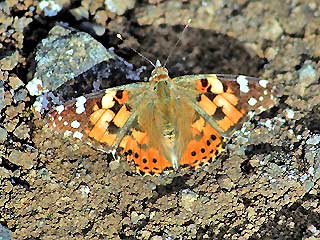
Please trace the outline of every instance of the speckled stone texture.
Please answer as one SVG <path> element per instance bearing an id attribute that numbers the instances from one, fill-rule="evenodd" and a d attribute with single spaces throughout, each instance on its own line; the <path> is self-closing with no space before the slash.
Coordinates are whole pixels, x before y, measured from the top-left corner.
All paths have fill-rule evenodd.
<path id="1" fill-rule="evenodd" d="M 320 124 L 320 47 L 320 1 L 290 0 L 286 1 L 212 0 L 194 1 L 160 0 L 138 1 L 51 1 L 15 1 L 7 0 L 0 3 L 0 215 L 0 228 L 11 232 L 13 239 L 242 239 L 320 239 Z M 252 119 L 228 142 L 227 149 L 216 161 L 195 171 L 184 169 L 158 177 L 150 176 L 145 177 L 135 174 L 124 160 L 115 160 L 111 155 L 93 149 L 79 141 L 71 140 L 44 128 L 43 116 L 33 108 L 37 100 L 26 87 L 37 73 L 37 46 L 49 37 L 49 33 L 58 23 L 82 32 L 98 41 L 102 50 L 113 47 L 116 55 L 123 60 L 112 71 L 124 71 L 127 60 L 138 68 L 144 66 L 147 70 L 142 73 L 141 80 L 148 76 L 153 67 L 127 47 L 132 47 L 153 61 L 158 58 L 163 63 L 176 42 L 189 18 L 192 22 L 168 62 L 167 67 L 172 76 L 194 73 L 228 73 L 249 75 L 269 79 L 279 90 L 279 104 L 270 110 Z M 91 47 L 80 50 L 82 58 L 73 53 L 69 59 L 71 68 L 65 78 L 56 80 L 68 86 L 72 72 L 75 76 L 86 70 L 78 71 L 76 62 L 90 56 Z M 129 83 L 141 75 L 130 68 L 126 77 L 108 79 L 120 83 Z M 54 67 L 54 60 L 42 74 L 49 76 L 60 73 Z M 109 74 L 105 69 L 97 68 L 97 79 Z M 68 91 L 69 98 L 87 93 Z M 55 44 L 55 48 L 47 51 L 62 51 L 63 44 Z M 116 33 L 122 33 L 124 41 L 116 37 Z M 49 92 L 46 96 L 49 100 L 56 97 Z M 85 76 L 82 84 L 87 84 Z"/>

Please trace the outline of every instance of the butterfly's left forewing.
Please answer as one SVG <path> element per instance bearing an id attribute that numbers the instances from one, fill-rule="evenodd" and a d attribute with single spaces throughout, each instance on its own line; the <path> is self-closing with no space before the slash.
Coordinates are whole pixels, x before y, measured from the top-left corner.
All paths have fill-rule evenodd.
<path id="1" fill-rule="evenodd" d="M 256 113 L 257 114 L 272 107 L 275 103 L 272 86 L 265 80 L 239 75 L 208 74 L 192 75 L 179 77 L 172 79 L 176 84 L 176 93 L 182 93 L 189 99 L 189 103 L 194 111 L 194 119 L 190 125 L 190 132 L 193 136 L 193 140 L 190 141 L 183 154 L 180 163 L 182 165 L 190 165 L 196 167 L 200 164 L 207 162 L 219 154 L 223 148 L 224 142 L 224 137 L 228 138 L 236 129 L 240 128 L 243 122 Z"/>
<path id="2" fill-rule="evenodd" d="M 274 90 L 269 81 L 240 75 L 208 74 L 198 75 L 184 76 L 173 79 L 176 83 L 180 91 L 183 91 L 194 105 L 194 107 L 218 132 L 227 137 L 237 129 L 247 119 L 254 114 L 258 114 L 270 108 L 275 104 Z"/>
<path id="3" fill-rule="evenodd" d="M 145 91 L 148 86 L 142 83 L 138 84 L 133 84 L 121 87 L 112 88 L 92 94 L 79 97 L 62 105 L 54 107 L 56 108 L 48 113 L 48 126 L 61 132 L 66 136 L 70 136 L 81 139 L 89 144 L 102 150 L 108 151 L 116 149 L 120 143 L 120 142 L 130 129 L 132 123 L 135 117 L 133 109 L 137 108 L 147 91 Z"/>

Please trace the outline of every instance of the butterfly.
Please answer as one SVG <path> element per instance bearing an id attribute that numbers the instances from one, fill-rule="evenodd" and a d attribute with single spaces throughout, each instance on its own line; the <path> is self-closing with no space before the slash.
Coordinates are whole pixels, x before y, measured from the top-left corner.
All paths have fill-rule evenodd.
<path id="1" fill-rule="evenodd" d="M 158 175 L 168 168 L 178 169 L 179 166 L 189 166 L 196 168 L 215 159 L 224 148 L 226 140 L 231 137 L 233 132 L 252 116 L 268 109 L 275 105 L 276 99 L 273 94 L 274 90 L 269 81 L 241 75 L 205 74 L 180 76 L 175 78 L 169 78 L 168 71 L 158 60 L 148 82 L 139 82 L 107 89 L 99 92 L 82 96 L 54 108 L 48 115 L 48 126 L 63 132 L 67 136 L 78 138 L 95 147 L 106 151 L 115 152 L 135 165 L 137 171 L 143 174 L 154 174 Z"/>

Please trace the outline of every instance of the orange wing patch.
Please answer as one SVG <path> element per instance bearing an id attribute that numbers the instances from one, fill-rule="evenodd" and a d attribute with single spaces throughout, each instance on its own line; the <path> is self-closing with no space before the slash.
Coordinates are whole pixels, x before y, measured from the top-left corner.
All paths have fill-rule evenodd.
<path id="1" fill-rule="evenodd" d="M 154 148 L 145 145 L 147 137 L 147 134 L 134 130 L 133 129 L 132 135 L 124 137 L 120 144 L 121 152 L 127 158 L 128 162 L 133 162 L 135 165 L 137 171 L 144 174 L 154 174 L 158 175 L 166 169 L 172 166 L 171 162 L 170 162 Z"/>
<path id="2" fill-rule="evenodd" d="M 266 80 L 259 80 L 244 76 L 218 75 L 210 75 L 206 78 L 196 79 L 195 83 L 195 87 L 200 93 L 197 99 L 199 106 L 209 115 L 215 120 L 219 128 L 218 131 L 223 132 L 233 132 L 234 128 L 247 119 L 247 113 L 252 110 L 258 113 L 273 106 L 275 102 L 271 94 L 272 89 Z M 267 98 L 262 97 L 260 96 L 266 92 Z"/>
<path id="3" fill-rule="evenodd" d="M 112 147 L 116 141 L 117 137 L 117 133 L 129 118 L 130 112 L 126 104 L 129 98 L 128 91 L 122 90 L 109 90 L 111 91 L 106 91 L 94 97 L 90 98 L 81 97 L 71 102 L 56 108 L 56 110 L 50 112 L 51 121 L 49 122 L 49 126 L 53 127 L 66 132 L 76 133 L 75 136 L 87 137 L 88 135 L 89 139 L 84 139 L 89 142 L 92 140 L 105 144 L 109 147 Z M 92 145 L 95 145 L 94 141 Z M 79 110 L 83 109 L 83 111 Z"/>
<path id="4" fill-rule="evenodd" d="M 209 162 L 213 159 L 222 151 L 223 147 L 224 140 L 221 135 L 208 124 L 201 118 L 195 122 L 191 127 L 194 134 L 193 138 L 188 145 L 179 163 L 182 165 L 193 166 L 191 167 L 197 168 L 201 165 Z M 201 123 L 203 125 L 200 129 Z M 201 132 L 198 131 L 201 129 Z"/>

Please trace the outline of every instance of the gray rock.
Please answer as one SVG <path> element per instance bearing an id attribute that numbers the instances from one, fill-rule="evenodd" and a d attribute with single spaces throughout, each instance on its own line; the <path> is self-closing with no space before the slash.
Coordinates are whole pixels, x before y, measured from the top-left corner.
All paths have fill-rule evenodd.
<path id="1" fill-rule="evenodd" d="M 11 240 L 12 238 L 12 232 L 10 230 L 5 227 L 1 225 L 0 226 L 0 240 Z"/>
<path id="2" fill-rule="evenodd" d="M 318 145 L 320 142 L 320 134 L 316 134 L 312 136 L 306 141 L 307 144 L 312 145 Z"/>
<path id="3" fill-rule="evenodd" d="M 91 37 L 89 34 L 82 32 L 77 32 L 72 29 L 68 29 L 61 26 L 55 26 L 49 33 L 48 37 L 39 44 L 35 59 L 37 62 L 36 72 L 32 80 L 27 84 L 27 88 L 30 94 L 36 96 L 48 91 L 53 91 L 66 82 L 91 68 L 97 64 L 110 59 L 113 58 L 113 53 L 104 48 L 104 46 Z"/>
<path id="4" fill-rule="evenodd" d="M 7 138 L 7 134 L 8 134 L 6 129 L 5 128 L 1 128 L 0 126 L 0 143 L 4 143 Z"/>
<path id="5" fill-rule="evenodd" d="M 4 108 L 5 104 L 5 90 L 3 85 L 3 81 L 0 81 L 0 111 Z"/>
<path id="6" fill-rule="evenodd" d="M 314 67 L 310 64 L 306 64 L 300 69 L 298 73 L 299 75 L 299 79 L 302 84 L 306 87 L 307 87 L 313 83 L 315 83 L 316 82 L 318 78 L 318 74 Z"/>

